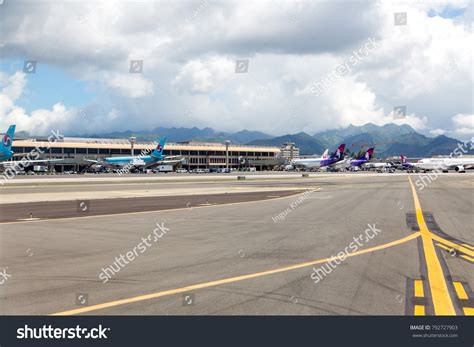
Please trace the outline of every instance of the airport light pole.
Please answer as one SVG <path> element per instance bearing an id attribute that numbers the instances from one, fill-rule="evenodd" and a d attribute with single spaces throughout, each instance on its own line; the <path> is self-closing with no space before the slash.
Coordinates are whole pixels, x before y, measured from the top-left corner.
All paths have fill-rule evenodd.
<path id="1" fill-rule="evenodd" d="M 231 141 L 227 140 L 225 141 L 226 149 L 226 172 L 229 168 L 229 149 L 228 151 L 230 142 Z"/>
<path id="2" fill-rule="evenodd" d="M 131 146 L 131 156 L 134 156 L 134 145 L 136 141 L 136 137 L 133 136 L 129 138 L 129 139 Z"/>

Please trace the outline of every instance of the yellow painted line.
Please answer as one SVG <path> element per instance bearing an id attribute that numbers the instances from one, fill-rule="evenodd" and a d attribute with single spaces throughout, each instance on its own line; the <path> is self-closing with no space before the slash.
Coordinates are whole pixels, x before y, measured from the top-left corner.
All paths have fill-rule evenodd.
<path id="1" fill-rule="evenodd" d="M 428 281 L 433 302 L 435 315 L 456 315 L 456 313 L 448 288 L 446 280 L 433 243 L 432 233 L 429 230 L 425 222 L 420 202 L 417 195 L 416 189 L 411 180 L 410 175 L 408 175 L 408 179 L 411 186 L 415 207 L 417 220 L 420 230 L 422 242 L 428 275 Z"/>
<path id="2" fill-rule="evenodd" d="M 415 280 L 414 283 L 414 287 L 415 297 L 424 297 L 424 293 L 423 284 L 422 280 Z"/>
<path id="3" fill-rule="evenodd" d="M 414 315 L 417 316 L 424 316 L 425 314 L 425 306 L 421 305 L 415 305 L 414 308 Z"/>
<path id="4" fill-rule="evenodd" d="M 468 245 L 470 244 L 463 244 L 461 245 L 470 249 L 474 250 L 474 246 Z"/>
<path id="5" fill-rule="evenodd" d="M 468 316 L 474 316 L 474 308 L 466 307 L 464 307 L 463 310 L 465 315 Z"/>
<path id="6" fill-rule="evenodd" d="M 433 233 L 431 233 L 431 237 L 435 240 L 448 246 L 449 247 L 456 249 L 460 251 L 473 257 L 474 257 L 474 251 L 472 251 L 469 249 L 457 244 L 453 242 L 443 238 Z"/>
<path id="7" fill-rule="evenodd" d="M 453 248 L 450 248 L 442 244 L 439 243 L 435 244 L 439 247 L 440 247 L 448 251 L 448 252 L 452 252 L 450 251 L 453 250 Z"/>
<path id="8" fill-rule="evenodd" d="M 118 300 L 95 305 L 65 311 L 53 314 L 51 315 L 72 315 L 84 313 L 131 303 L 182 293 L 195 290 L 217 286 L 274 274 L 302 268 L 318 264 L 325 263 L 334 259 L 331 257 L 302 263 L 266 271 L 239 276 L 213 281 L 197 284 L 179 288 L 144 295 L 136 296 L 131 298 Z M 403 238 L 380 245 L 348 254 L 347 257 L 352 257 L 399 245 L 419 237 L 421 233 L 417 232 Z"/>
<path id="9" fill-rule="evenodd" d="M 468 296 L 461 282 L 454 281 L 453 284 L 456 292 L 459 298 L 459 299 L 463 300 L 467 300 L 468 298 Z"/>
<path id="10" fill-rule="evenodd" d="M 472 257 L 470 257 L 466 255 L 461 255 L 461 257 L 469 261 L 474 263 L 474 258 Z"/>

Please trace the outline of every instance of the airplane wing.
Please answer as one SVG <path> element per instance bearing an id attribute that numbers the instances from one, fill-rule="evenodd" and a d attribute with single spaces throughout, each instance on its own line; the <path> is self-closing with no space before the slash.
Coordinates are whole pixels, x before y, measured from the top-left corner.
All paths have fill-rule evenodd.
<path id="1" fill-rule="evenodd" d="M 473 169 L 474 167 L 474 159 L 471 161 L 467 161 L 449 164 L 445 166 L 448 170 L 463 171 L 463 169 Z"/>
<path id="2" fill-rule="evenodd" d="M 185 158 L 181 156 L 168 156 L 154 164 L 157 165 L 164 165 L 168 164 L 170 165 L 177 164 L 183 161 Z"/>
<path id="3" fill-rule="evenodd" d="M 337 169 L 341 169 L 344 168 L 348 166 L 350 166 L 350 159 L 348 158 L 335 162 L 328 165 L 329 166 Z"/>
<path id="4" fill-rule="evenodd" d="M 154 162 L 148 165 L 145 166 L 149 168 L 152 167 L 154 167 L 160 165 L 172 165 L 177 164 L 183 161 L 185 158 L 181 156 L 167 156 L 162 160 Z"/>
<path id="5" fill-rule="evenodd" d="M 83 158 L 83 160 L 89 163 L 94 164 L 100 164 L 101 162 L 97 160 Z"/>
<path id="6" fill-rule="evenodd" d="M 185 159 L 183 158 L 184 159 L 169 160 L 165 160 L 158 162 L 159 165 L 168 164 L 176 164 L 181 162 Z"/>
<path id="7" fill-rule="evenodd" d="M 164 163 L 177 163 L 182 162 L 185 158 L 182 156 L 168 156 L 164 158 L 165 159 L 160 162 Z"/>
<path id="8" fill-rule="evenodd" d="M 19 165 L 26 167 L 37 164 L 52 163 L 53 163 L 65 160 L 63 159 L 40 159 L 36 160 L 30 160 L 26 161 L 23 165 L 22 162 L 18 160 L 19 161 L 10 161 L 0 162 L 0 165 L 2 165 L 5 167 L 11 167 Z M 29 165 L 24 165 L 24 164 L 28 164 Z"/>

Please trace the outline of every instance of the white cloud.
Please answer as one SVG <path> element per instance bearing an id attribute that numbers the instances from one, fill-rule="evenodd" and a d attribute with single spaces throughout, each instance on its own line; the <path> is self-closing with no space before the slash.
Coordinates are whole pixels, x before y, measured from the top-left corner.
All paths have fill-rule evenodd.
<path id="1" fill-rule="evenodd" d="M 27 81 L 26 82 L 25 74 L 20 72 L 16 72 L 15 74 L 9 76 L 9 75 L 2 73 L 0 75 L 0 85 L 2 88 L 2 95 L 6 103 L 5 105 L 2 101 L 3 106 L 8 107 L 12 107 L 12 102 L 17 100 L 21 95 Z"/>
<path id="2" fill-rule="evenodd" d="M 430 134 L 434 136 L 444 135 L 449 132 L 445 131 L 447 130 L 441 129 L 437 128 L 439 129 L 433 129 L 429 131 Z"/>
<path id="3" fill-rule="evenodd" d="M 127 96 L 131 98 L 137 98 L 146 96 L 154 94 L 153 86 L 153 82 L 146 79 L 141 76 L 141 74 L 135 73 L 104 73 L 101 77 L 105 84 L 110 87 L 115 88 L 120 91 L 121 95 Z"/>
<path id="4" fill-rule="evenodd" d="M 17 124 L 17 131 L 27 131 L 39 135 L 43 135 L 50 134 L 52 130 L 60 130 L 61 133 L 74 133 L 81 127 L 91 130 L 98 125 L 96 121 L 104 121 L 100 119 L 89 122 L 83 117 L 86 116 L 83 110 L 73 107 L 67 107 L 60 102 L 53 105 L 51 109 L 38 109 L 34 110 L 29 114 L 21 107 L 15 103 L 22 95 L 27 84 L 26 75 L 22 72 L 17 72 L 10 76 L 3 74 L 0 75 L 1 90 L 0 91 L 0 128 L 3 132 L 10 124 Z M 105 115 L 105 119 L 111 121 L 115 119 L 114 109 Z"/>
<path id="5" fill-rule="evenodd" d="M 455 129 L 454 132 L 463 138 L 466 138 L 467 136 L 474 135 L 474 114 L 457 114 L 452 118 L 454 125 Z"/>
<path id="6" fill-rule="evenodd" d="M 185 64 L 181 69 L 178 75 L 173 82 L 173 84 L 182 90 L 192 93 L 209 93 L 215 90 L 218 84 L 222 83 L 227 79 L 233 75 L 235 62 L 226 57 L 221 57 L 216 56 L 208 58 L 193 60 Z"/>
<path id="7" fill-rule="evenodd" d="M 277 2 L 271 6 L 266 2 L 240 1 L 213 2 L 205 1 L 183 3 L 105 1 L 99 3 L 7 1 L 2 5 L 0 53 L 4 59 L 36 59 L 39 65 L 49 64 L 64 70 L 75 78 L 99 85 L 104 94 L 101 112 L 89 112 L 87 121 L 75 114 L 82 105 L 51 104 L 51 109 L 26 115 L 21 108 L 13 106 L 26 82 L 24 75 L 9 76 L 2 74 L 1 81 L 17 78 L 2 89 L 2 108 L 8 108 L 8 122 L 16 122 L 30 131 L 42 131 L 46 128 L 57 128 L 56 124 L 80 133 L 168 126 L 209 126 L 222 130 L 253 129 L 275 134 L 303 131 L 311 133 L 330 128 L 370 122 L 381 124 L 391 122 L 408 124 L 430 135 L 441 134 L 441 129 L 459 136 L 473 130 L 459 115 L 472 114 L 472 87 L 474 75 L 472 65 L 472 2 L 361 2 L 357 1 Z M 380 46 L 318 97 L 310 94 L 311 86 L 342 63 L 367 42 L 367 38 L 375 38 Z M 448 4 L 454 8 L 466 8 L 465 14 L 453 19 L 427 16 L 430 8 L 440 12 Z M 235 59 L 250 59 L 249 73 L 234 74 Z M 144 69 L 142 74 L 129 74 L 129 64 L 132 59 L 144 60 Z M 406 12 L 408 16 L 408 26 L 393 26 L 393 12 Z M 406 119 L 394 121 L 391 112 L 396 105 L 407 105 Z"/>

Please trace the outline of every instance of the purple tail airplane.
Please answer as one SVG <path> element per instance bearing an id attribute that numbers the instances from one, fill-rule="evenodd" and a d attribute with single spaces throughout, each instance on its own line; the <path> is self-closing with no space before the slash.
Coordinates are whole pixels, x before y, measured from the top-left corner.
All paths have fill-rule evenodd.
<path id="1" fill-rule="evenodd" d="M 350 160 L 350 166 L 355 167 L 361 166 L 363 164 L 371 160 L 373 156 L 374 152 L 374 148 L 369 148 L 364 155 L 360 156 L 359 158 Z"/>
<path id="2" fill-rule="evenodd" d="M 413 168 L 416 166 L 412 163 L 407 161 L 405 156 L 403 155 L 400 156 L 402 165 L 405 168 Z"/>
<path id="3" fill-rule="evenodd" d="M 297 166 L 303 166 L 309 168 L 315 169 L 327 166 L 331 166 L 342 160 L 343 160 L 343 156 L 345 148 L 345 144 L 341 144 L 335 152 L 328 157 L 323 156 L 318 158 L 294 159 L 290 164 Z"/>

